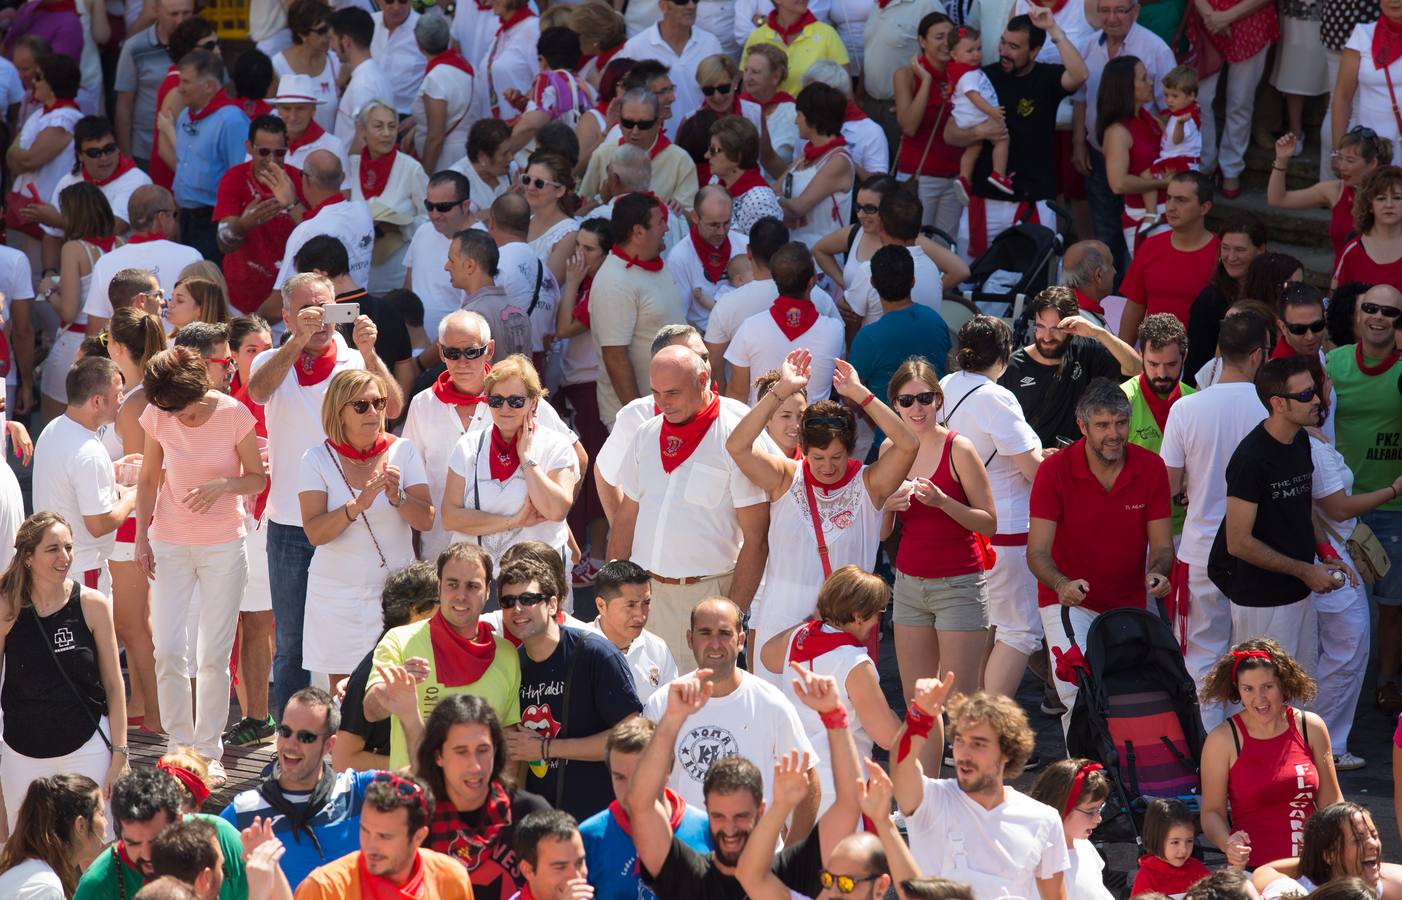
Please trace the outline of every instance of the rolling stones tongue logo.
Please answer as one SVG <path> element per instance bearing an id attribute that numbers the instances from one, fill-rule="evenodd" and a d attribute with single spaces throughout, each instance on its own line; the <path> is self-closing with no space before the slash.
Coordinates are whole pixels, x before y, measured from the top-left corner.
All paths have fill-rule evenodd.
<path id="1" fill-rule="evenodd" d="M 554 737 L 558 735 L 561 725 L 554 718 L 549 704 L 533 704 L 521 709 L 521 725 L 528 730 L 540 736 Z M 530 766 L 531 771 L 538 777 L 544 777 L 549 770 L 549 763 L 542 761 L 531 761 Z"/>
<path id="2" fill-rule="evenodd" d="M 680 450 L 683 444 L 683 438 L 674 435 L 667 437 L 666 446 L 663 452 L 668 456 L 675 456 Z"/>

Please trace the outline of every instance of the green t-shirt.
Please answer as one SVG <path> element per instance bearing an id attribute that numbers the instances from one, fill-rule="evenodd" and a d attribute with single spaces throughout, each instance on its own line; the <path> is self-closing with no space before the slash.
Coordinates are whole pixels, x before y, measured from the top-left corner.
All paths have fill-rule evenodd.
<path id="1" fill-rule="evenodd" d="M 1158 35 L 1178 56 L 1188 47 L 1186 41 L 1181 35 L 1181 23 L 1187 7 L 1186 0 L 1152 0 L 1141 5 L 1136 22 Z"/>
<path id="2" fill-rule="evenodd" d="M 495 635 L 496 654 L 492 664 L 479 680 L 467 685 L 448 687 L 437 681 L 430 629 L 432 618 L 392 629 L 383 637 L 373 652 L 373 666 L 388 665 L 402 666 L 409 658 L 419 657 L 430 661 L 430 676 L 417 686 L 420 712 L 426 722 L 438 703 L 444 698 L 458 694 L 471 693 L 482 697 L 490 703 L 505 728 L 520 722 L 520 664 L 516 648 L 502 636 Z M 391 734 L 390 769 L 398 769 L 409 765 L 405 735 L 401 724 L 395 719 Z M 367 691 L 380 681 L 377 669 L 373 668 L 367 681 Z"/>
<path id="3" fill-rule="evenodd" d="M 1129 425 L 1129 442 L 1160 455 L 1163 439 L 1163 433 L 1147 404 L 1141 394 L 1141 380 L 1138 375 L 1123 382 L 1121 386 L 1131 403 L 1131 415 Z M 1187 510 L 1175 501 L 1172 505 L 1172 522 L 1174 535 L 1181 534 Z M 1195 392 L 1195 388 L 1180 382 L 1181 396 L 1185 397 Z"/>
<path id="4" fill-rule="evenodd" d="M 1355 358 L 1355 345 L 1346 345 L 1335 349 L 1326 355 L 1326 367 L 1336 393 L 1335 430 L 1337 446 L 1354 475 L 1354 493 L 1362 493 L 1390 486 L 1402 468 L 1402 386 L 1402 364 L 1395 363 L 1389 370 L 1379 375 L 1370 376 L 1360 371 Z M 1402 512 L 1402 497 L 1384 504 L 1379 509 Z M 1364 357 L 1365 365 L 1378 365 L 1383 360 Z"/>
<path id="5" fill-rule="evenodd" d="M 145 883 L 144 876 L 119 860 L 115 846 L 101 852 L 83 875 L 76 889 L 74 900 L 131 900 Z M 219 816 L 194 814 L 193 818 L 202 820 L 214 826 L 224 859 L 224 881 L 219 894 L 220 900 L 240 900 L 247 897 L 249 891 L 239 830 Z"/>

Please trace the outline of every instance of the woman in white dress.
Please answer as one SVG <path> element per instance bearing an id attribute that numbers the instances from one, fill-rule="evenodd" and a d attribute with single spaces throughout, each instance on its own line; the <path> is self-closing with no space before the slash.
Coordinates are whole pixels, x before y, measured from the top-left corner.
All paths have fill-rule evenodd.
<path id="1" fill-rule="evenodd" d="M 293 0 L 287 12 L 289 30 L 292 35 L 292 46 L 272 56 L 273 69 L 278 78 L 295 73 L 309 76 L 316 99 L 315 121 L 327 132 L 334 131 L 339 99 L 337 80 L 340 67 L 337 57 L 330 52 L 331 38 L 329 19 L 332 9 L 320 0 Z M 273 89 L 275 95 L 279 93 L 276 83 Z"/>
<path id="2" fill-rule="evenodd" d="M 841 132 L 848 100 L 842 92 L 826 84 L 816 83 L 803 88 L 795 102 L 799 137 L 808 143 L 784 176 L 779 201 L 785 212 L 792 240 L 812 245 L 824 236 L 847 225 L 856 167 Z"/>
<path id="3" fill-rule="evenodd" d="M 41 380 L 41 407 L 47 421 L 62 414 L 66 405 L 65 379 L 76 358 L 86 333 L 86 316 L 83 312 L 83 301 L 88 292 L 93 266 L 97 260 L 116 245 L 116 222 L 109 203 L 98 187 L 79 181 L 60 192 L 60 209 L 66 224 L 65 242 L 61 248 L 58 273 L 41 283 L 41 292 L 59 320 L 58 333 L 42 367 Z"/>
<path id="4" fill-rule="evenodd" d="M 493 8 L 498 19 L 498 27 L 484 66 L 487 79 L 487 99 L 491 116 L 512 123 L 525 110 L 528 99 L 527 94 L 539 70 L 540 63 L 537 48 L 541 30 L 539 20 L 525 0 L 494 0 Z"/>
<path id="5" fill-rule="evenodd" d="M 346 370 L 333 377 L 322 404 L 321 424 L 328 438 L 306 452 L 301 461 L 299 499 L 307 539 L 316 548 L 308 572 L 306 609 L 303 627 L 303 663 L 308 670 L 331 674 L 331 684 L 350 673 L 374 646 L 381 631 L 380 593 L 389 575 L 414 561 L 412 530 L 427 531 L 434 521 L 434 511 L 420 455 L 412 443 L 385 432 L 386 387 L 379 375 L 361 370 Z"/>
<path id="6" fill-rule="evenodd" d="M 102 794 L 98 784 L 86 775 L 65 773 L 38 778 L 31 782 L 20 806 L 9 838 L 0 854 L 0 895 L 11 900 L 62 900 L 73 895 L 81 874 L 104 848 L 108 826 Z"/>
<path id="7" fill-rule="evenodd" d="M 1113 896 L 1105 886 L 1103 876 L 1105 861 L 1089 840 L 1091 833 L 1100 822 L 1104 803 L 1110 796 L 1111 785 L 1102 767 L 1087 759 L 1062 759 L 1052 764 L 1040 774 L 1028 792 L 1030 797 L 1057 810 L 1061 817 L 1065 844 L 1069 851 L 1070 867 L 1064 874 L 1065 895 L 1068 900 L 1112 900 Z"/>
<path id="8" fill-rule="evenodd" d="M 367 103 L 357 114 L 357 133 L 363 141 L 363 148 L 351 160 L 351 199 L 368 203 L 375 228 L 375 238 L 368 290 L 373 294 L 384 293 L 404 286 L 404 261 L 413 229 L 424 217 L 428 178 L 421 164 L 411 156 L 398 150 L 398 114 L 386 103 L 375 100 Z"/>
<path id="9" fill-rule="evenodd" d="M 574 182 L 569 161 L 558 154 L 547 151 L 538 151 L 531 155 L 527 168 L 521 179 L 522 190 L 532 212 L 527 241 L 540 259 L 546 264 L 559 284 L 566 280 L 568 262 L 575 249 L 579 223 L 571 214 Z"/>

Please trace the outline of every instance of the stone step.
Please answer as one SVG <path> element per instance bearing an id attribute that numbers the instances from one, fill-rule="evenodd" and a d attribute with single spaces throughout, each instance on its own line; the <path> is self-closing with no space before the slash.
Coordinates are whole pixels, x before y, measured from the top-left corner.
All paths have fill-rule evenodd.
<path id="1" fill-rule="evenodd" d="M 1263 193 L 1270 176 L 1275 157 L 1273 148 L 1266 148 L 1253 141 L 1245 156 L 1246 168 L 1241 177 L 1243 187 L 1249 190 L 1258 190 Z M 1311 142 L 1303 154 L 1293 158 L 1287 164 L 1286 181 L 1289 191 L 1304 188 L 1319 182 L 1319 147 Z"/>
<path id="2" fill-rule="evenodd" d="M 1263 188 L 1258 190 L 1248 188 L 1236 199 L 1226 199 L 1219 195 L 1209 214 L 1209 225 L 1216 227 L 1231 213 L 1237 211 L 1256 215 L 1265 222 L 1271 244 L 1284 243 L 1326 250 L 1332 258 L 1332 248 L 1328 233 L 1330 211 L 1325 209 L 1287 209 L 1273 208 L 1267 205 Z"/>
<path id="3" fill-rule="evenodd" d="M 1326 291 L 1329 291 L 1334 259 L 1332 249 L 1327 247 L 1323 248 L 1288 243 L 1271 240 L 1268 245 L 1271 251 L 1287 254 L 1300 260 L 1305 270 L 1304 281 Z"/>

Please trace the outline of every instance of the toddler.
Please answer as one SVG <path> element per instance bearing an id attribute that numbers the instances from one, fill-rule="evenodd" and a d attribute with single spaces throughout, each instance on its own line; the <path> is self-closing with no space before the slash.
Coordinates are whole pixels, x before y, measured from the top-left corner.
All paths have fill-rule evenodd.
<path id="1" fill-rule="evenodd" d="M 1200 125 L 1201 111 L 1197 102 L 1198 80 L 1195 70 L 1186 66 L 1178 66 L 1168 72 L 1163 79 L 1165 103 L 1168 113 L 1158 157 L 1151 168 L 1140 175 L 1161 180 L 1178 172 L 1198 169 L 1202 143 Z M 1146 214 L 1140 226 L 1140 232 L 1146 231 L 1157 221 L 1158 191 L 1144 192 L 1143 201 Z"/>
<path id="2" fill-rule="evenodd" d="M 990 119 L 1003 123 L 1004 117 L 994 86 L 981 68 L 981 37 L 976 29 L 962 26 L 953 29 L 949 36 L 951 59 L 947 68 L 949 82 L 955 85 L 952 94 L 952 116 L 960 128 L 972 128 Z M 1010 141 L 1005 137 L 992 142 L 992 169 L 987 180 L 997 189 L 1010 196 L 1014 193 L 1012 183 L 1007 174 Z M 972 193 L 972 180 L 975 167 L 982 148 L 982 142 L 975 142 L 965 149 L 960 161 L 960 176 L 957 187 L 961 202 L 967 204 Z"/>
<path id="3" fill-rule="evenodd" d="M 1130 897 L 1153 892 L 1163 893 L 1174 900 L 1181 900 L 1191 885 L 1210 874 L 1206 866 L 1192 855 L 1196 832 L 1194 817 L 1186 805 L 1178 800 L 1155 798 L 1148 802 L 1144 823 L 1144 845 L 1149 852 L 1139 859 L 1139 869 Z"/>

